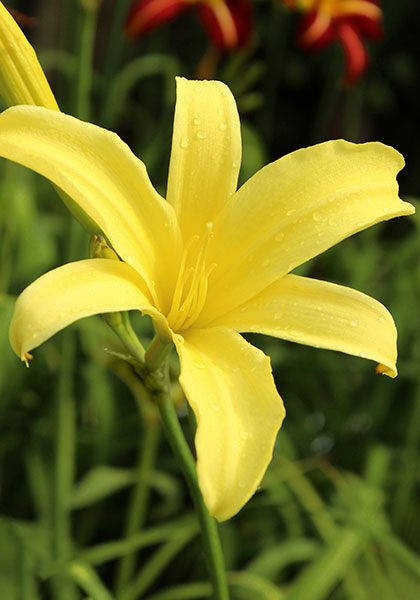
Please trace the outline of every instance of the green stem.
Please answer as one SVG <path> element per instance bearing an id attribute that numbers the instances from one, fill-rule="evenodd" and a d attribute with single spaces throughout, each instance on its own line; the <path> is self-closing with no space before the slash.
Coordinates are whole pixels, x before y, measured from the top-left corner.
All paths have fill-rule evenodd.
<path id="1" fill-rule="evenodd" d="M 70 512 L 68 501 L 71 493 L 74 473 L 75 433 L 75 408 L 73 396 L 72 382 L 75 354 L 75 343 L 74 332 L 67 330 L 63 333 L 61 348 L 61 366 L 58 391 L 57 420 L 56 458 L 55 467 L 54 521 L 54 554 L 58 563 L 63 565 L 70 559 L 72 550 Z M 56 597 L 62 600 L 74 598 L 74 587 L 67 577 L 57 576 L 55 583 L 57 592 Z"/>
<path id="2" fill-rule="evenodd" d="M 144 432 L 144 438 L 139 446 L 137 473 L 136 480 L 137 482 L 132 495 L 125 530 L 125 538 L 129 538 L 139 532 L 144 524 L 150 493 L 150 476 L 155 463 L 160 439 L 160 430 L 159 423 L 155 420 L 150 419 L 145 423 Z M 116 581 L 116 592 L 118 597 L 133 575 L 136 559 L 136 552 L 132 552 L 123 556 L 118 566 Z"/>
<path id="3" fill-rule="evenodd" d="M 223 555 L 216 522 L 210 515 L 204 502 L 198 482 L 194 459 L 184 436 L 169 392 L 167 371 L 163 385 L 152 391 L 153 397 L 159 409 L 165 433 L 189 487 L 199 520 L 208 568 L 213 588 L 214 600 L 229 600 L 229 596 Z"/>

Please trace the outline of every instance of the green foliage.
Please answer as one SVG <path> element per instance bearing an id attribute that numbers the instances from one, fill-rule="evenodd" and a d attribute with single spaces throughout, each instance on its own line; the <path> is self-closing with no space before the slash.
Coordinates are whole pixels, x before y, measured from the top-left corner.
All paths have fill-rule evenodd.
<path id="1" fill-rule="evenodd" d="M 22 600 L 90 598 L 94 600 L 178 600 L 211 598 L 196 521 L 188 495 L 168 446 L 160 441 L 158 421 L 138 381 L 118 356 L 122 351 L 108 326 L 98 317 L 82 321 L 39 348 L 29 371 L 21 365 L 8 346 L 7 331 L 15 296 L 39 275 L 71 258 L 87 256 L 88 238 L 70 219 L 55 191 L 37 176 L 13 165 L 2 163 L 0 185 L 0 415 L 2 431 L 0 446 L 2 505 L 0 523 L 0 599 Z M 298 272 L 348 285 L 380 299 L 392 312 L 399 331 L 399 377 L 394 382 L 373 374 L 372 365 L 356 358 L 256 336 L 252 339 L 271 356 L 276 382 L 289 412 L 260 491 L 236 518 L 220 526 L 232 600 L 417 600 L 419 595 L 420 483 L 420 216 L 379 225 L 339 245 L 301 268 Z M 418 119 L 417 35 L 405 35 L 420 16 L 417 3 L 383 1 L 387 37 L 371 47 L 372 67 L 354 89 L 343 90 L 339 84 L 341 62 L 335 49 L 306 57 L 294 46 L 292 17 L 277 3 L 255 2 L 256 38 L 252 48 L 221 58 L 213 76 L 227 82 L 237 96 L 243 122 L 244 154 L 242 182 L 267 162 L 295 148 L 342 135 L 357 141 L 377 139 L 394 145 L 406 155 L 407 167 L 400 179 L 402 196 L 420 207 Z M 120 27 L 129 2 L 104 2 L 94 25 L 97 31 L 94 62 L 81 33 L 92 13 L 74 12 L 74 2 L 41 0 L 32 9 L 40 20 L 31 32 L 62 109 L 76 115 L 88 105 L 93 121 L 117 131 L 146 163 L 156 187 L 164 192 L 170 144 L 175 74 L 193 77 L 205 50 L 205 37 L 193 19 L 180 20 L 133 44 L 123 40 Z M 191 438 L 187 410 L 178 386 L 173 386 L 186 436 Z M 143 339 L 151 336 L 149 320 L 134 317 L 133 324 Z M 67 438 L 57 440 L 57 411 Z M 44 49 L 51 26 L 57 46 Z"/>

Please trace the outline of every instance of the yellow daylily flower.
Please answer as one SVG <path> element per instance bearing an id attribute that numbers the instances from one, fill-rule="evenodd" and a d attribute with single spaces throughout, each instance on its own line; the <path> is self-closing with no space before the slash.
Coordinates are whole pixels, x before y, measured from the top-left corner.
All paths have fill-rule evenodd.
<path id="1" fill-rule="evenodd" d="M 23 104 L 42 106 L 55 110 L 59 110 L 58 106 L 44 73 L 40 65 L 35 52 L 16 22 L 4 5 L 0 1 L 0 94 L 8 106 Z"/>
<path id="2" fill-rule="evenodd" d="M 268 356 L 247 342 L 239 333 L 254 331 L 305 344 L 341 351 L 376 361 L 380 372 L 396 376 L 396 330 L 391 315 L 379 302 L 359 292 L 337 285 L 290 274 L 292 269 L 349 236 L 378 222 L 415 212 L 411 205 L 399 199 L 396 175 L 404 164 L 400 153 L 379 143 L 355 145 L 338 139 L 294 152 L 264 167 L 236 192 L 241 156 L 240 125 L 234 98 L 225 84 L 214 81 L 188 81 L 178 77 L 174 127 L 166 201 L 153 189 L 144 165 L 116 134 L 66 115 L 38 107 L 14 107 L 0 115 L 0 155 L 38 171 L 66 192 L 100 227 L 121 260 L 97 258 L 75 262 L 50 271 L 31 284 L 18 298 L 10 329 L 11 346 L 24 361 L 31 350 L 77 319 L 104 312 L 135 310 L 150 315 L 159 334 L 173 341 L 181 363 L 180 382 L 197 419 L 196 447 L 199 484 L 210 513 L 221 521 L 234 515 L 254 493 L 270 461 L 275 440 L 285 414 L 283 404 L 275 386 Z"/>

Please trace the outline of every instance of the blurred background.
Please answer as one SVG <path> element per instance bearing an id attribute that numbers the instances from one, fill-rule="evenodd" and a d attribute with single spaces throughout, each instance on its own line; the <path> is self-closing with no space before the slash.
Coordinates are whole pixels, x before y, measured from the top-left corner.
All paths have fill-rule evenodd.
<path id="1" fill-rule="evenodd" d="M 127 364 L 118 359 L 118 340 L 100 317 L 83 320 L 38 348 L 28 370 L 9 349 L 7 330 L 16 296 L 39 275 L 71 259 L 88 257 L 88 236 L 72 219 L 48 182 L 21 167 L 2 160 L 0 186 L 0 428 L 0 598 L 7 600 L 73 599 L 166 600 L 211 598 L 198 531 L 188 492 L 160 429 L 158 418 Z M 273 460 L 257 494 L 236 517 L 220 526 L 233 600 L 368 600 L 417 600 L 420 596 L 420 316 L 420 221 L 417 215 L 378 225 L 347 240 L 299 268 L 299 273 L 353 287 L 380 300 L 393 313 L 399 333 L 399 378 L 393 380 L 374 374 L 374 364 L 361 359 L 259 336 L 248 337 L 271 357 L 277 386 L 287 407 L 287 418 L 279 435 Z M 374 36 L 367 35 L 364 19 L 334 17 L 322 47 L 302 48 L 301 34 L 312 15 L 296 9 L 291 2 L 260 0 L 227 2 L 234 24 L 241 28 L 238 14 L 254 14 L 241 30 L 240 42 L 226 49 L 208 12 L 215 4 L 191 1 L 176 17 L 131 40 L 122 31 L 133 2 L 126 0 L 12 0 L 7 3 L 34 46 L 62 110 L 118 132 L 145 163 L 156 189 L 165 194 L 175 96 L 174 76 L 217 78 L 229 85 L 237 100 L 242 123 L 243 149 L 242 183 L 266 163 L 298 148 L 338 137 L 357 142 L 379 140 L 403 152 L 407 165 L 399 177 L 401 197 L 420 207 L 420 80 L 418 74 L 420 4 L 407 0 L 384 0 Z M 343 22 L 367 49 L 369 61 L 354 78 L 348 76 L 353 47 L 344 36 Z M 187 407 L 176 382 L 177 362 L 173 356 L 174 396 L 188 438 L 193 439 Z M 143 341 L 151 336 L 150 322 L 133 314 L 132 322 Z"/>

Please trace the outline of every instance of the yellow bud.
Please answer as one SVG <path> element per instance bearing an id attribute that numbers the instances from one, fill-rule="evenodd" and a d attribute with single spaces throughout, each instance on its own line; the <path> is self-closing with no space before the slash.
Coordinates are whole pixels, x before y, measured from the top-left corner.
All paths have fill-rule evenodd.
<path id="1" fill-rule="evenodd" d="M 23 104 L 42 106 L 59 111 L 58 106 L 44 73 L 40 65 L 34 50 L 13 18 L 0 1 L 0 94 L 8 106 Z"/>

